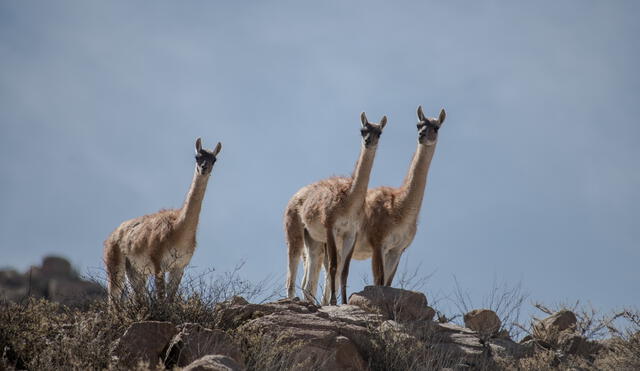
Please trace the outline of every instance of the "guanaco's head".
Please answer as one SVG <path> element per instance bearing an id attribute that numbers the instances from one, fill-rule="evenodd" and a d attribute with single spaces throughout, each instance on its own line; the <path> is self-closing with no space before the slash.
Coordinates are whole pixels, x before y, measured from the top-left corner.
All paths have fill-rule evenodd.
<path id="1" fill-rule="evenodd" d="M 418 133 L 418 143 L 425 145 L 433 145 L 437 142 L 438 132 L 444 121 L 446 116 L 446 113 L 444 109 L 441 109 L 438 119 L 425 117 L 421 106 L 418 106 L 417 113 L 419 121 L 417 125 Z"/>
<path id="2" fill-rule="evenodd" d="M 198 174 L 203 175 L 208 175 L 211 173 L 213 166 L 216 162 L 216 158 L 222 147 L 221 143 L 218 142 L 214 150 L 209 150 L 202 148 L 202 143 L 201 138 L 197 138 L 195 144 L 195 152 L 196 166 Z"/>
<path id="3" fill-rule="evenodd" d="M 366 148 L 372 147 L 377 145 L 378 141 L 387 122 L 387 117 L 384 115 L 378 124 L 369 122 L 364 112 L 361 112 L 361 135 L 363 139 L 363 143 Z"/>

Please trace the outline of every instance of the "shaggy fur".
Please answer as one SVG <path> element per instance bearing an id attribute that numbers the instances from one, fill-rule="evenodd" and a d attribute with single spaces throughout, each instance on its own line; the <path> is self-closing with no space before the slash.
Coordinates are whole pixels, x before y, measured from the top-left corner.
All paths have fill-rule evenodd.
<path id="1" fill-rule="evenodd" d="M 428 173 L 437 143 L 437 134 L 446 117 L 444 109 L 440 112 L 439 118 L 425 118 L 421 105 L 418 109 L 418 146 L 412 160 L 411 165 L 401 187 L 397 188 L 381 187 L 368 191 L 365 207 L 365 221 L 355 248 L 354 258 L 360 261 L 372 257 L 372 270 L 375 284 L 391 286 L 394 277 L 402 254 L 414 239 L 417 229 L 417 222 L 426 186 Z"/>
<path id="2" fill-rule="evenodd" d="M 196 141 L 196 167 L 192 183 L 184 204 L 181 209 L 161 211 L 123 222 L 107 239 L 104 244 L 104 260 L 108 277 L 109 300 L 112 304 L 121 298 L 124 285 L 125 272 L 139 300 L 143 294 L 146 286 L 147 276 L 154 275 L 157 295 L 161 299 L 165 294 L 165 273 L 169 272 L 169 298 L 173 297 L 177 290 L 185 268 L 190 261 L 196 246 L 196 234 L 201 206 L 212 169 L 221 148 L 220 142 L 212 152 L 202 148 L 200 137 Z"/>
<path id="3" fill-rule="evenodd" d="M 364 216 L 352 256 L 354 259 L 361 260 L 372 258 L 372 268 L 375 284 L 391 286 L 401 255 L 414 239 L 417 229 L 417 221 L 421 206 L 426 185 L 428 172 L 437 142 L 437 134 L 447 114 L 442 110 L 438 119 L 425 117 L 420 106 L 418 112 L 418 146 L 402 186 L 398 188 L 386 187 L 381 187 L 369 190 L 366 196 L 364 211 Z M 326 262 L 322 246 L 315 244 L 307 244 L 307 256 L 314 257 L 305 261 L 305 276 L 314 277 L 319 270 L 323 260 Z"/>
<path id="4" fill-rule="evenodd" d="M 357 234 L 360 229 L 364 215 L 364 201 L 378 141 L 387 120 L 384 116 L 378 124 L 369 123 L 364 113 L 361 114 L 362 126 L 361 133 L 363 141 L 359 158 L 352 178 L 334 177 L 317 182 L 302 188 L 291 198 L 285 211 L 284 224 L 289 260 L 287 283 L 288 297 L 295 297 L 295 283 L 297 267 L 304 249 L 305 276 L 303 280 L 303 288 L 305 296 L 308 300 L 315 300 L 315 291 L 320 267 L 325 256 L 327 272 L 323 304 L 336 305 L 336 286 L 341 282 L 342 303 L 346 303 L 346 284 L 350 262 Z M 309 266 L 317 267 L 313 274 L 309 274 Z"/>

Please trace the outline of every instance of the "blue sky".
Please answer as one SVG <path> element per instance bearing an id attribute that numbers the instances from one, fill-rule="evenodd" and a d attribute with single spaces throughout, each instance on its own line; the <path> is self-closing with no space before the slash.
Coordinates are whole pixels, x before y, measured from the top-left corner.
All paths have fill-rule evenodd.
<path id="1" fill-rule="evenodd" d="M 548 303 L 584 301 L 606 310 L 627 305 L 640 306 L 640 146 L 640 81 L 639 6 L 638 2 L 552 1 L 529 3 L 501 1 L 397 2 L 376 1 L 118 2 L 76 1 L 40 2 L 2 1 L 0 11 L 0 265 L 25 269 L 48 253 L 66 255 L 82 272 L 101 270 L 102 242 L 121 221 L 182 203 L 193 173 L 193 140 L 200 135 L 209 149 L 219 140 L 224 144 L 204 201 L 196 253 L 192 261 L 194 271 L 211 268 L 226 272 L 245 259 L 242 275 L 255 281 L 270 275 L 284 284 L 286 255 L 281 216 L 289 197 L 304 185 L 331 175 L 350 174 L 359 151 L 359 113 L 364 110 L 372 121 L 386 114 L 390 120 L 380 141 L 370 186 L 400 185 L 416 146 L 415 109 L 420 103 L 431 117 L 443 106 L 448 113 L 432 166 L 416 238 L 402 259 L 400 268 L 432 275 L 424 289 L 428 297 L 447 296 L 454 288 L 454 276 L 479 304 L 494 282 L 521 283 L 533 299 Z M 349 281 L 350 292 L 361 289 L 370 262 L 354 262 Z"/>

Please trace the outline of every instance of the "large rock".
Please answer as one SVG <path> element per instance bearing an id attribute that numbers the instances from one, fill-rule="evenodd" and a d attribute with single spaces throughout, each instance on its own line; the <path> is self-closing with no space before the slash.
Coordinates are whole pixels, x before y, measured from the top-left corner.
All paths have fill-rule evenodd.
<path id="1" fill-rule="evenodd" d="M 132 324 L 117 342 L 111 354 L 114 356 L 119 367 L 129 369 L 134 367 L 140 362 L 148 363 L 152 369 L 157 366 L 168 344 L 177 331 L 176 327 L 168 322 L 146 321 Z"/>
<path id="2" fill-rule="evenodd" d="M 246 322 L 263 316 L 284 311 L 290 311 L 296 313 L 314 313 L 318 311 L 319 307 L 311 303 L 297 299 L 299 298 L 289 299 L 283 299 L 275 302 L 263 304 L 254 304 L 248 303 L 243 297 L 235 296 L 229 300 L 217 304 L 215 308 L 214 321 L 216 328 L 227 329 L 234 329 L 240 326 Z"/>
<path id="3" fill-rule="evenodd" d="M 43 259 L 42 267 L 40 269 L 40 274 L 46 278 L 63 277 L 71 277 L 74 275 L 71 266 L 70 262 L 64 258 L 55 256 L 48 256 Z"/>
<path id="4" fill-rule="evenodd" d="M 243 361 L 242 354 L 229 335 L 223 331 L 215 329 L 208 329 L 193 323 L 190 323 L 180 326 L 180 331 L 171 341 L 167 350 L 165 358 L 165 365 L 169 367 L 173 366 L 184 367 L 201 358 L 207 355 L 224 355 L 233 359 L 238 363 L 243 365 Z"/>
<path id="5" fill-rule="evenodd" d="M 363 291 L 352 294 L 349 298 L 349 304 L 358 306 L 364 310 L 383 315 L 385 318 L 400 321 L 431 321 L 435 315 L 435 311 L 431 308 L 427 306 L 427 301 L 426 296 L 422 293 L 384 286 L 366 286 Z"/>
<path id="6" fill-rule="evenodd" d="M 243 304 L 243 300 L 236 298 L 220 304 L 217 308 L 216 318 L 220 320 L 218 323 L 230 326 L 241 324 L 237 331 L 247 338 L 253 353 L 264 353 L 265 349 L 254 350 L 258 348 L 266 348 L 266 352 L 274 354 L 291 369 L 350 370 L 363 370 L 367 367 L 362 353 L 371 350 L 370 326 L 377 326 L 380 316 L 350 305 L 319 307 L 303 301 L 285 299 L 273 303 L 259 304 Z M 276 367 L 269 364 L 261 367 Z M 281 363 L 277 367 L 285 367 Z"/>
<path id="7" fill-rule="evenodd" d="M 487 309 L 477 309 L 469 312 L 464 315 L 464 322 L 466 327 L 479 333 L 483 337 L 489 337 L 497 334 L 501 326 L 501 321 L 494 311 Z"/>
<path id="8" fill-rule="evenodd" d="M 303 314 L 288 312 L 282 312 L 264 316 L 249 322 L 239 329 L 242 333 L 254 335 L 269 343 L 271 348 L 280 353 L 279 357 L 286 359 L 285 369 L 348 370 L 366 370 L 366 364 L 358 347 L 353 340 L 357 340 L 362 347 L 367 340 L 367 332 L 366 328 L 331 319 L 321 313 Z"/>
<path id="9" fill-rule="evenodd" d="M 449 323 L 443 324 L 433 323 L 431 333 L 428 337 L 433 349 L 445 356 L 449 356 L 458 361 L 478 366 L 486 367 L 487 363 L 495 356 L 499 356 L 505 358 L 519 358 L 526 355 L 527 351 L 522 345 L 516 343 L 509 339 L 499 338 L 481 339 L 475 331 Z"/>
<path id="10" fill-rule="evenodd" d="M 558 333 L 570 329 L 575 329 L 577 323 L 577 319 L 575 315 L 572 311 L 566 310 L 561 310 L 538 322 L 534 326 L 534 332 L 541 333 L 545 333 L 554 332 Z"/>
<path id="11" fill-rule="evenodd" d="M 183 371 L 242 371 L 246 369 L 240 365 L 233 359 L 227 356 L 221 355 L 207 355 L 193 362 L 183 369 Z"/>

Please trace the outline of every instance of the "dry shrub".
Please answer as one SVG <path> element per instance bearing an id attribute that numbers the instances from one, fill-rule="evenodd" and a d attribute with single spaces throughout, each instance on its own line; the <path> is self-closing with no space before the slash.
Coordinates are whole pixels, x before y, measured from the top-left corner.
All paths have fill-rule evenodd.
<path id="1" fill-rule="evenodd" d="M 573 355 L 563 353 L 561 346 L 561 333 L 552 329 L 539 333 L 533 325 L 526 329 L 530 334 L 537 345 L 536 350 L 532 356 L 515 361 L 502 361 L 501 367 L 508 370 L 516 369 L 549 370 L 581 369 L 586 370 L 640 370 L 640 312 L 632 310 L 626 310 L 609 314 L 602 314 L 589 305 L 585 306 L 577 302 L 572 305 L 558 305 L 551 308 L 538 303 L 534 306 L 544 313 L 549 315 L 564 309 L 570 310 L 576 314 L 577 321 L 574 331 L 588 341 L 587 354 Z M 622 325 L 616 325 L 616 321 L 622 321 Z"/>
<path id="2" fill-rule="evenodd" d="M 614 321 L 622 315 L 622 313 L 615 313 L 605 314 L 601 313 L 590 304 L 583 304 L 579 301 L 570 305 L 565 303 L 561 303 L 552 307 L 548 307 L 540 303 L 535 303 L 534 307 L 547 315 L 551 315 L 562 310 L 568 310 L 574 313 L 576 317 L 576 324 L 575 331 L 586 339 L 593 340 L 601 339 L 615 331 Z M 534 321 L 540 321 L 540 319 L 533 317 Z"/>
<path id="3" fill-rule="evenodd" d="M 453 302 L 459 313 L 449 320 L 460 319 L 459 325 L 464 326 L 462 322 L 464 315 L 474 309 L 485 308 L 492 310 L 497 314 L 501 321 L 501 326 L 500 331 L 506 330 L 509 334 L 510 338 L 515 339 L 519 338 L 522 333 L 522 328 L 518 324 L 520 317 L 523 304 L 530 295 L 523 290 L 521 282 L 512 285 L 506 282 L 499 283 L 494 279 L 488 294 L 483 297 L 480 305 L 474 305 L 472 300 L 470 294 L 462 289 L 455 275 L 454 278 L 455 289 Z"/>
<path id="4" fill-rule="evenodd" d="M 454 350 L 458 346 L 451 346 L 443 345 L 442 335 L 434 329 L 433 325 L 428 322 L 417 321 L 400 324 L 390 321 L 376 326 L 369 326 L 368 336 L 371 342 L 369 352 L 365 355 L 369 362 L 369 366 L 373 371 L 380 370 L 439 370 L 445 368 L 453 368 L 460 367 L 473 370 L 493 370 L 496 366 L 491 358 L 482 356 L 474 357 L 475 361 L 470 364 L 468 359 L 460 356 L 459 350 Z"/>
<path id="5" fill-rule="evenodd" d="M 625 330 L 621 331 L 615 327 L 612 332 L 616 334 L 613 338 L 605 342 L 605 349 L 599 355 L 595 362 L 596 366 L 600 369 L 607 370 L 640 370 L 640 311 L 636 310 L 624 310 L 620 316 L 627 326 Z"/>
<path id="6" fill-rule="evenodd" d="M 4 349 L 2 362 L 8 367 L 22 369 L 103 369 L 109 366 L 109 344 L 120 336 L 129 323 L 123 317 L 106 315 L 106 302 L 93 303 L 90 310 L 83 312 L 41 299 L 31 299 L 21 303 L 2 303 L 0 310 L 0 349 Z"/>
<path id="7" fill-rule="evenodd" d="M 265 335 L 241 328 L 234 333 L 234 337 L 239 344 L 245 359 L 245 363 L 248 370 L 320 370 L 320 365 L 319 360 L 315 359 L 306 354 L 301 358 L 301 350 L 304 345 L 304 341 L 291 341 L 288 334 L 282 334 L 275 339 L 270 336 Z"/>
<path id="8" fill-rule="evenodd" d="M 20 369 L 39 370 L 62 369 L 105 369 L 111 366 L 110 350 L 112 345 L 133 322 L 149 320 L 168 321 L 177 325 L 190 322 L 198 323 L 206 327 L 213 327 L 214 310 L 215 304 L 235 295 L 243 295 L 249 298 L 270 298 L 265 293 L 268 287 L 268 280 L 255 285 L 239 277 L 239 271 L 242 265 L 238 265 L 233 271 L 212 277 L 209 272 L 194 278 L 187 277 L 184 281 L 179 293 L 174 300 L 158 300 L 149 288 L 145 300 L 135 300 L 131 297 L 126 297 L 116 309 L 110 311 L 105 298 L 89 301 L 73 308 L 43 299 L 26 298 L 18 303 L 0 302 L 0 369 Z M 140 365 L 139 369 L 145 369 L 145 365 Z"/>

